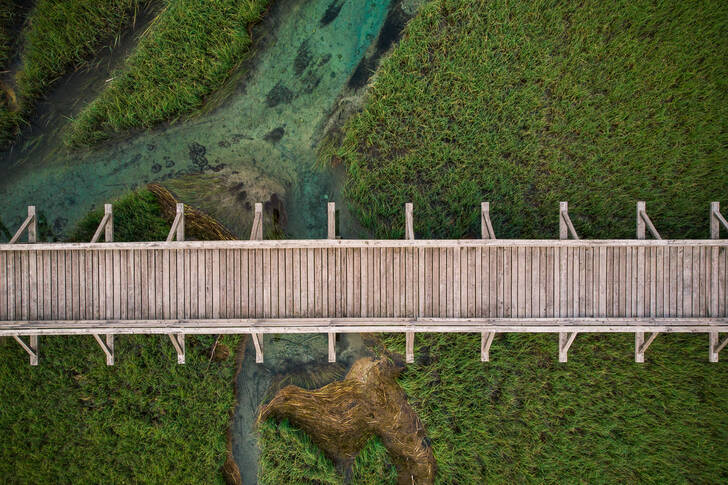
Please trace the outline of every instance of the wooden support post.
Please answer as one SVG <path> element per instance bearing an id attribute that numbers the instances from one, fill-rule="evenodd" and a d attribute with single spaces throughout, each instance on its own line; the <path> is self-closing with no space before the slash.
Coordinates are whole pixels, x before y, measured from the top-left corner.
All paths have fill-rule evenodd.
<path id="1" fill-rule="evenodd" d="M 636 234 L 638 239 L 642 240 L 646 238 L 646 229 L 649 229 L 655 239 L 662 239 L 646 212 L 646 203 L 643 201 L 637 201 L 637 215 Z M 644 352 L 656 337 L 658 333 L 652 333 L 645 343 L 645 336 L 644 332 L 635 332 L 635 362 L 644 363 Z M 644 248 L 638 248 L 638 264 L 644 261 Z M 645 294 L 644 281 L 639 281 L 640 286 L 636 289 L 638 295 Z M 638 316 L 641 316 L 639 312 L 643 310 L 638 309 Z M 638 297 L 638 307 L 640 300 Z"/>
<path id="2" fill-rule="evenodd" d="M 98 242 L 103 231 L 105 240 L 107 242 L 113 242 L 113 209 L 111 204 L 104 204 L 104 215 L 93 237 L 92 238 L 91 243 L 94 243 Z"/>
<path id="3" fill-rule="evenodd" d="M 30 219 L 30 222 L 28 226 L 28 243 L 37 243 L 37 223 L 36 206 L 28 206 L 28 219 Z"/>
<path id="4" fill-rule="evenodd" d="M 481 239 L 496 239 L 490 218 L 490 202 L 481 202 Z M 489 362 L 489 351 L 495 336 L 495 332 L 481 332 L 481 362 Z M 489 278 L 485 274 L 482 278 Z"/>
<path id="5" fill-rule="evenodd" d="M 104 204 L 104 210 L 105 214 L 109 216 L 106 224 L 105 231 L 105 242 L 113 242 L 114 238 L 114 225 L 112 204 Z"/>
<path id="6" fill-rule="evenodd" d="M 572 238 L 578 240 L 579 238 L 571 221 L 568 212 L 568 201 L 561 201 L 559 204 L 559 236 L 561 240 L 565 240 L 569 238 L 569 234 L 571 234 Z M 567 362 L 567 353 L 576 336 L 577 332 L 559 332 L 559 362 Z M 563 273 L 565 266 L 561 265 L 561 270 Z M 565 278 L 566 275 L 561 274 L 561 279 Z M 562 250 L 562 258 L 564 254 Z"/>
<path id="7" fill-rule="evenodd" d="M 178 355 L 178 364 L 185 364 L 185 335 L 180 333 L 181 334 L 168 334 L 169 337 Z"/>
<path id="8" fill-rule="evenodd" d="M 336 361 L 336 352 L 335 348 L 336 338 L 336 332 L 328 332 L 328 362 L 332 363 Z"/>
<path id="9" fill-rule="evenodd" d="M 711 239 L 720 239 L 720 228 L 721 224 L 727 231 L 728 229 L 728 222 L 723 216 L 720 211 L 720 202 L 711 202 L 710 221 Z"/>
<path id="10" fill-rule="evenodd" d="M 17 335 L 13 335 L 13 337 L 30 356 L 30 366 L 38 366 L 38 337 L 37 335 L 29 337 L 29 344 L 27 344 Z"/>
<path id="11" fill-rule="evenodd" d="M 28 213 L 26 218 L 9 242 L 9 244 L 15 244 L 26 230 L 28 231 L 28 243 L 37 243 L 37 225 L 36 206 L 28 206 Z"/>
<path id="12" fill-rule="evenodd" d="M 481 239 L 496 239 L 490 218 L 489 212 L 490 206 L 489 202 L 481 202 Z"/>
<path id="13" fill-rule="evenodd" d="M 568 351 L 574 340 L 578 332 L 569 332 L 571 333 L 564 332 L 559 333 L 559 362 L 567 362 Z"/>
<path id="14" fill-rule="evenodd" d="M 406 235 L 405 239 L 411 240 L 415 239 L 414 235 L 413 226 L 413 203 L 405 203 L 405 209 Z"/>
<path id="15" fill-rule="evenodd" d="M 482 332 L 481 335 L 481 362 L 489 362 L 489 351 L 493 341 L 496 332 Z"/>
<path id="16" fill-rule="evenodd" d="M 709 332 L 709 362 L 714 362 L 714 363 L 719 361 L 719 354 L 722 349 L 728 344 L 728 337 L 724 338 L 722 342 L 719 341 L 719 332 Z"/>
<path id="17" fill-rule="evenodd" d="M 636 332 L 635 335 L 635 362 L 640 363 L 644 363 L 644 354 L 647 349 L 657 336 L 659 332 L 652 332 L 649 338 L 645 342 L 644 336 L 644 332 Z"/>
<path id="18" fill-rule="evenodd" d="M 580 239 L 576 232 L 568 213 L 568 202 L 563 201 L 560 202 L 559 221 L 559 229 L 560 239 L 568 239 L 570 233 L 573 239 L 578 240 Z"/>
<path id="19" fill-rule="evenodd" d="M 413 227 L 413 203 L 405 203 L 405 231 L 406 239 L 411 240 L 415 239 Z M 409 330 L 406 334 L 406 363 L 414 363 L 414 332 Z"/>
<path id="20" fill-rule="evenodd" d="M 255 208 L 253 225 L 251 231 L 250 240 L 263 240 L 263 220 L 262 203 L 255 203 Z"/>
<path id="21" fill-rule="evenodd" d="M 105 341 L 101 339 L 101 338 L 98 334 L 94 334 L 93 336 L 104 352 L 106 356 L 106 362 L 108 366 L 114 365 L 114 334 L 107 334 L 105 337 Z"/>
<path id="22" fill-rule="evenodd" d="M 335 202 L 329 202 L 327 206 L 327 239 L 336 239 L 336 219 Z"/>
<path id="23" fill-rule="evenodd" d="M 180 203 L 176 203 L 176 213 L 175 218 L 168 234 L 166 241 L 169 242 L 173 241 L 176 238 L 177 241 L 184 241 L 185 237 L 185 223 L 184 208 L 184 204 Z"/>
<path id="24" fill-rule="evenodd" d="M 264 363 L 263 354 L 263 335 L 256 333 L 251 333 L 251 338 L 252 338 L 256 353 L 256 363 Z"/>
<path id="25" fill-rule="evenodd" d="M 414 363 L 414 343 L 415 333 L 410 331 L 411 332 L 406 332 L 406 363 Z"/>

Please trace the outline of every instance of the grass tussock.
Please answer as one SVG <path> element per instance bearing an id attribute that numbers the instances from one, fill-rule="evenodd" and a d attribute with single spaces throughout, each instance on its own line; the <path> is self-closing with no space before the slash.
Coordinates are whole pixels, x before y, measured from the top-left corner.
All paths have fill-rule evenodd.
<path id="1" fill-rule="evenodd" d="M 122 197 L 113 203 L 114 226 L 114 241 L 119 242 L 158 241 L 166 240 L 170 227 L 170 222 L 165 218 L 160 204 L 155 194 L 146 188 L 130 193 Z M 87 242 L 91 240 L 103 217 L 103 207 L 90 212 L 78 223 L 69 236 L 69 241 L 80 242 Z"/>
<path id="2" fill-rule="evenodd" d="M 634 237 L 635 201 L 645 199 L 652 219 L 665 237 L 708 237 L 707 212 L 711 199 L 728 203 L 728 139 L 724 128 L 728 119 L 728 39 L 725 35 L 728 3 L 716 0 L 701 3 L 632 1 L 604 2 L 521 2 L 473 0 L 436 0 L 427 4 L 410 24 L 400 45 L 380 68 L 365 110 L 351 122 L 337 156 L 347 164 L 347 192 L 357 218 L 380 237 L 403 237 L 403 203 L 413 201 L 417 237 L 458 237 L 479 235 L 479 202 L 488 199 L 497 237 L 557 237 L 558 200 L 569 200 L 571 216 L 581 237 L 604 238 Z"/>
<path id="3" fill-rule="evenodd" d="M 232 379 L 236 367 L 233 357 L 221 362 L 210 361 L 210 352 L 216 336 L 188 336 L 186 343 L 186 365 L 178 365 L 175 351 L 167 336 L 116 336 L 116 364 L 112 367 L 106 366 L 103 353 L 92 337 L 40 337 L 40 366 L 30 368 L 27 355 L 13 339 L 0 339 L 0 428 L 3 432 L 0 454 L 0 475 L 6 483 L 223 483 L 220 468 L 226 457 L 226 430 L 234 400 Z M 238 336 L 220 340 L 234 349 Z"/>
<path id="4" fill-rule="evenodd" d="M 221 86 L 231 72 L 249 53 L 251 42 L 249 26 L 259 20 L 270 0 L 222 0 L 213 2 L 200 0 L 175 0 L 168 3 L 127 60 L 125 67 L 95 101 L 82 110 L 73 123 L 68 142 L 74 145 L 90 144 L 131 128 L 149 127 L 163 121 L 173 119 L 201 106 L 206 96 Z"/>

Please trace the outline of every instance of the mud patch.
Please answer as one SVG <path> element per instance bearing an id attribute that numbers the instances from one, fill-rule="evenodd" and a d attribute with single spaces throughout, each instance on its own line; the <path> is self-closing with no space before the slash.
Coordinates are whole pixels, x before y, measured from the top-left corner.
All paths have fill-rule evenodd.
<path id="1" fill-rule="evenodd" d="M 280 80 L 266 95 L 266 102 L 267 106 L 271 108 L 276 106 L 280 104 L 289 104 L 294 98 L 294 93 L 290 89 L 283 85 Z"/>
<path id="2" fill-rule="evenodd" d="M 335 20 L 338 16 L 344 3 L 343 0 L 333 0 L 329 5 L 326 10 L 323 16 L 321 17 L 320 24 L 322 27 L 326 26 Z"/>

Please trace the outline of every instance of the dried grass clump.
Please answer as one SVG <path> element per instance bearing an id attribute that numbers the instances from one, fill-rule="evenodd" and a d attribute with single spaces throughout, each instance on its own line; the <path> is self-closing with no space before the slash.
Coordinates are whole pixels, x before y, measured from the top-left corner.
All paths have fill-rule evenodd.
<path id="1" fill-rule="evenodd" d="M 189 239 L 206 240 L 233 240 L 237 239 L 232 233 L 216 220 L 198 209 L 185 205 L 185 231 L 186 235 Z M 162 210 L 163 216 L 168 219 L 170 223 L 174 220 L 176 213 L 176 205 L 178 202 L 169 190 L 158 184 L 152 183 L 146 188 L 156 196 Z"/>
<path id="2" fill-rule="evenodd" d="M 401 370 L 387 356 L 375 361 L 367 357 L 356 361 L 343 381 L 335 382 L 311 392 L 295 386 L 288 386 L 279 391 L 270 403 L 261 409 L 258 422 L 270 418 L 287 419 L 306 432 L 319 447 L 334 460 L 347 466 L 351 464 L 358 453 L 373 435 L 379 436 L 398 470 L 398 484 L 434 484 L 436 464 L 423 424 L 408 403 L 404 392 L 395 380 Z"/>

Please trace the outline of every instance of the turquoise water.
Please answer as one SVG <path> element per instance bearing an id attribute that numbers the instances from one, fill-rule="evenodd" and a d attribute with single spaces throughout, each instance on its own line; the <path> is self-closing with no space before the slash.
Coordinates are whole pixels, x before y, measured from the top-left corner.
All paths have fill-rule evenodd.
<path id="1" fill-rule="evenodd" d="M 23 220 L 27 205 L 36 205 L 59 238 L 65 235 L 84 214 L 131 189 L 159 180 L 172 187 L 191 184 L 189 178 L 205 173 L 195 191 L 188 191 L 184 200 L 209 212 L 244 237 L 247 206 L 275 194 L 277 199 L 286 201 L 286 234 L 295 237 L 318 237 L 325 232 L 325 203 L 336 194 L 331 171 L 315 169 L 316 145 L 337 101 L 352 83 L 350 79 L 385 23 L 390 0 L 370 0 L 363 2 L 352 0 L 282 0 L 274 3 L 267 18 L 256 30 L 256 53 L 245 67 L 246 73 L 233 82 L 231 93 L 219 106 L 198 117 L 161 129 L 140 133 L 100 148 L 84 152 L 70 152 L 61 145 L 59 136 L 38 137 L 27 149 L 0 164 L 4 173 L 0 183 L 0 218 L 11 231 Z M 221 202 L 210 194 L 241 201 L 239 207 Z M 64 126 L 56 127 L 54 133 L 63 133 Z"/>

